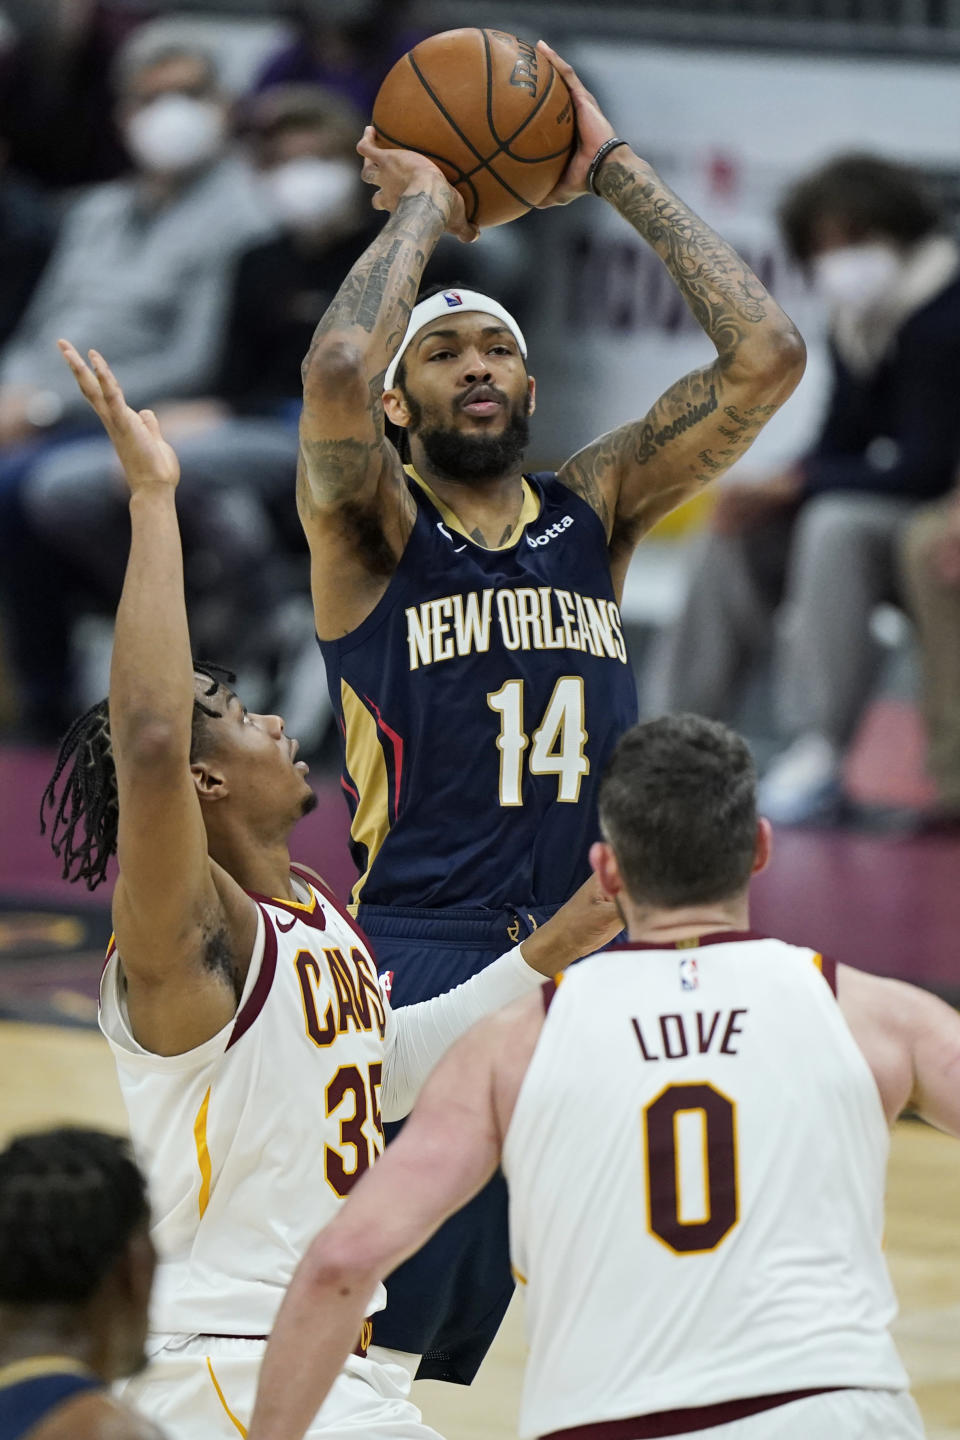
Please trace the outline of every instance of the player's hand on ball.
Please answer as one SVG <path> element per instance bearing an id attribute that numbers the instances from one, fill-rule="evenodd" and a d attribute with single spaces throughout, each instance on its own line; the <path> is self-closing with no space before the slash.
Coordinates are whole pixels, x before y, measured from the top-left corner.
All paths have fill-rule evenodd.
<path id="1" fill-rule="evenodd" d="M 154 412 L 148 409 L 137 411 L 128 406 L 118 382 L 103 357 L 95 350 L 88 351 L 89 365 L 69 342 L 61 338 L 56 344 L 73 373 L 82 393 L 100 419 L 117 453 L 132 493 L 154 486 L 176 487 L 180 476 L 180 466 L 175 452 L 162 435 Z"/>
<path id="2" fill-rule="evenodd" d="M 425 156 L 413 151 L 381 146 L 378 142 L 375 127 L 367 126 L 356 148 L 364 160 L 361 179 L 376 188 L 372 203 L 375 209 L 394 212 L 401 198 L 409 194 L 428 193 L 446 212 L 446 230 L 465 242 L 472 242 L 479 234 L 477 227 L 467 222 L 463 199 L 447 181 L 439 167 Z"/>
<path id="3" fill-rule="evenodd" d="M 575 108 L 577 141 L 573 154 L 557 185 L 536 208 L 543 208 L 566 204 L 588 192 L 587 174 L 590 164 L 600 147 L 615 135 L 614 129 L 601 110 L 595 98 L 582 83 L 571 66 L 542 40 L 536 45 L 563 78 L 570 93 Z"/>

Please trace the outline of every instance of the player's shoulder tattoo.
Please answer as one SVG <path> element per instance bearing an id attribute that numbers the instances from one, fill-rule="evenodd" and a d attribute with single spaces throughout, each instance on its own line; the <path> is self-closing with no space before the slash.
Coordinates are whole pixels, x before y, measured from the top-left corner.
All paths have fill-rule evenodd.
<path id="1" fill-rule="evenodd" d="M 616 494 L 617 478 L 620 459 L 615 437 L 611 435 L 603 437 L 570 458 L 558 472 L 558 479 L 588 504 L 598 516 L 608 534 L 612 528 L 614 508 L 609 497 Z"/>

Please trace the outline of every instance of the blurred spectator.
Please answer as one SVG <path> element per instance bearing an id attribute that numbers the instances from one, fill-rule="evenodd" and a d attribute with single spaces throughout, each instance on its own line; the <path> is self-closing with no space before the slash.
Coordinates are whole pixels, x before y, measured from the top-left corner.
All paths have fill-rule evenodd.
<path id="1" fill-rule="evenodd" d="M 771 642 L 774 613 L 783 598 L 790 604 L 776 683 L 779 717 L 789 747 L 774 761 L 761 787 L 761 809 L 776 822 L 797 823 L 842 812 L 841 763 L 870 693 L 879 654 L 868 627 L 875 605 L 896 595 L 897 549 L 904 528 L 919 507 L 948 490 L 960 451 L 960 410 L 956 398 L 960 361 L 960 252 L 914 174 L 876 157 L 854 155 L 836 159 L 792 187 L 779 216 L 789 250 L 809 271 L 829 310 L 832 387 L 825 423 L 812 449 L 789 470 L 756 481 L 734 480 L 722 487 L 680 620 L 666 642 L 667 708 L 721 718 L 732 710 L 748 662 Z"/>
<path id="2" fill-rule="evenodd" d="M 407 25 L 410 0 L 301 0 L 292 7 L 292 18 L 297 28 L 297 38 L 268 61 L 254 86 L 258 91 L 283 83 L 308 83 L 321 85 L 342 95 L 368 117 L 381 81 L 398 58 L 425 36 Z"/>
<path id="3" fill-rule="evenodd" d="M 17 171 L 53 191 L 116 178 L 129 164 L 112 111 L 110 74 L 113 58 L 124 38 L 144 19 L 121 6 L 96 0 L 7 0 L 4 7 L 13 24 L 16 39 L 0 54 L 0 138 L 7 145 L 9 162 Z"/>
<path id="4" fill-rule="evenodd" d="M 246 251 L 237 265 L 219 370 L 206 397 L 155 408 L 182 464 L 178 506 L 185 549 L 194 641 L 255 679 L 264 675 L 274 690 L 262 703 L 272 709 L 291 710 L 296 661 L 307 645 L 310 660 L 317 664 L 306 553 L 294 503 L 302 365 L 317 324 L 355 261 L 371 242 L 386 217 L 372 210 L 355 148 L 363 118 L 342 98 L 317 86 L 284 85 L 258 95 L 246 109 L 246 131 L 265 213 L 278 224 L 278 234 Z M 126 498 L 115 480 L 112 445 L 100 438 L 56 450 L 34 467 L 23 501 L 36 532 L 78 572 L 95 569 L 115 600 L 118 596 L 126 551 Z M 520 251 L 512 237 L 492 233 L 470 250 L 449 237 L 442 241 L 427 273 L 427 284 L 451 279 L 502 294 L 522 311 L 517 282 Z M 296 717 L 302 747 L 316 744 L 325 715 L 317 686 L 307 715 Z M 257 574 L 256 614 L 251 613 L 249 576 Z"/>
<path id="5" fill-rule="evenodd" d="M 923 819 L 930 827 L 960 827 L 960 489 L 940 505 L 924 508 L 910 521 L 903 539 L 904 587 L 908 606 L 918 630 L 922 668 L 924 713 L 928 744 L 928 768 L 938 790 L 934 811 Z"/>
<path id="6" fill-rule="evenodd" d="M 0 348 L 4 345 L 17 326 L 50 254 L 55 234 L 55 221 L 51 206 L 33 186 L 8 171 L 0 141 Z"/>
<path id="7" fill-rule="evenodd" d="M 25 524 L 21 502 L 22 489 L 36 463 L 53 448 L 64 445 L 82 468 L 85 441 L 77 439 L 91 428 L 85 406 L 54 344 L 64 334 L 84 350 L 92 344 L 108 355 L 134 406 L 203 393 L 211 381 L 221 343 L 232 261 L 246 243 L 269 228 L 248 167 L 227 151 L 227 99 L 219 93 L 211 58 L 187 46 L 152 49 L 134 39 L 117 62 L 118 115 L 136 170 L 127 178 L 95 188 L 78 199 L 65 218 L 54 252 L 16 331 L 0 359 L 0 593 L 8 613 L 10 650 L 21 685 L 25 728 L 37 736 L 56 730 L 73 708 L 68 682 L 69 591 L 62 571 Z M 98 544 L 98 563 L 110 563 L 104 545 Z"/>
<path id="8" fill-rule="evenodd" d="M 166 435 L 178 450 L 182 474 L 178 495 L 194 644 L 250 674 L 251 668 L 282 685 L 284 667 L 308 644 L 316 662 L 305 555 L 294 500 L 301 388 L 300 369 L 317 323 L 353 263 L 384 221 L 371 210 L 355 149 L 363 120 L 345 101 L 315 86 L 283 86 L 259 96 L 248 109 L 246 123 L 261 209 L 279 227 L 277 235 L 248 249 L 236 267 L 220 354 L 205 397 L 155 406 Z M 126 553 L 126 498 L 116 476 L 112 445 L 100 437 L 55 451 L 33 469 L 23 500 L 31 521 L 44 540 L 78 572 L 99 569 L 100 583 L 114 603 L 120 592 Z M 324 718 L 319 694 L 310 720 L 316 725 Z M 251 605 L 250 575 L 257 574 L 256 612 Z M 105 568 L 99 557 L 105 547 L 111 557 Z"/>

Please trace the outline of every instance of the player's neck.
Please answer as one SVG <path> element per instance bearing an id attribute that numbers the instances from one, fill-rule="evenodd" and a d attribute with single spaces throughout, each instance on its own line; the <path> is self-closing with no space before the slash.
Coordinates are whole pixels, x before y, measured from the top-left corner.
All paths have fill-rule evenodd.
<path id="1" fill-rule="evenodd" d="M 290 879 L 290 855 L 286 837 L 271 840 L 246 834 L 221 836 L 210 847 L 210 856 L 244 890 L 255 894 L 288 901 L 297 900 Z"/>
<path id="2" fill-rule="evenodd" d="M 744 932 L 750 929 L 748 897 L 744 895 L 728 902 L 673 908 L 640 907 L 621 900 L 629 937 L 632 941 L 648 943 L 669 943 L 725 931 Z"/>
<path id="3" fill-rule="evenodd" d="M 26 1362 L 51 1362 L 63 1362 L 64 1369 L 74 1366 L 97 1374 L 100 1347 L 86 1324 L 79 1325 L 75 1307 L 50 1306 L 0 1307 L 0 1369 Z"/>
<path id="4" fill-rule="evenodd" d="M 421 456 L 422 466 L 414 467 L 433 493 L 455 516 L 464 532 L 479 544 L 492 548 L 506 543 L 518 523 L 525 498 L 521 469 L 486 480 L 460 480 L 435 472 Z"/>

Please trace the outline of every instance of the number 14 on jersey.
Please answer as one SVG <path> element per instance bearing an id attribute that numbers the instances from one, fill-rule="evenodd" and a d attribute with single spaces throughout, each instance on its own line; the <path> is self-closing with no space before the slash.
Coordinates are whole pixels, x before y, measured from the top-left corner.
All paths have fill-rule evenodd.
<path id="1" fill-rule="evenodd" d="M 582 778 L 589 773 L 589 761 L 584 752 L 588 736 L 584 721 L 584 684 L 581 676 L 563 676 L 558 680 L 540 721 L 529 736 L 526 729 L 524 680 L 512 678 L 486 697 L 488 706 L 500 716 L 500 732 L 496 742 L 500 757 L 499 802 L 503 807 L 523 805 L 522 784 L 525 752 L 529 749 L 527 764 L 530 775 L 557 775 L 557 801 L 569 803 L 578 802 Z"/>

